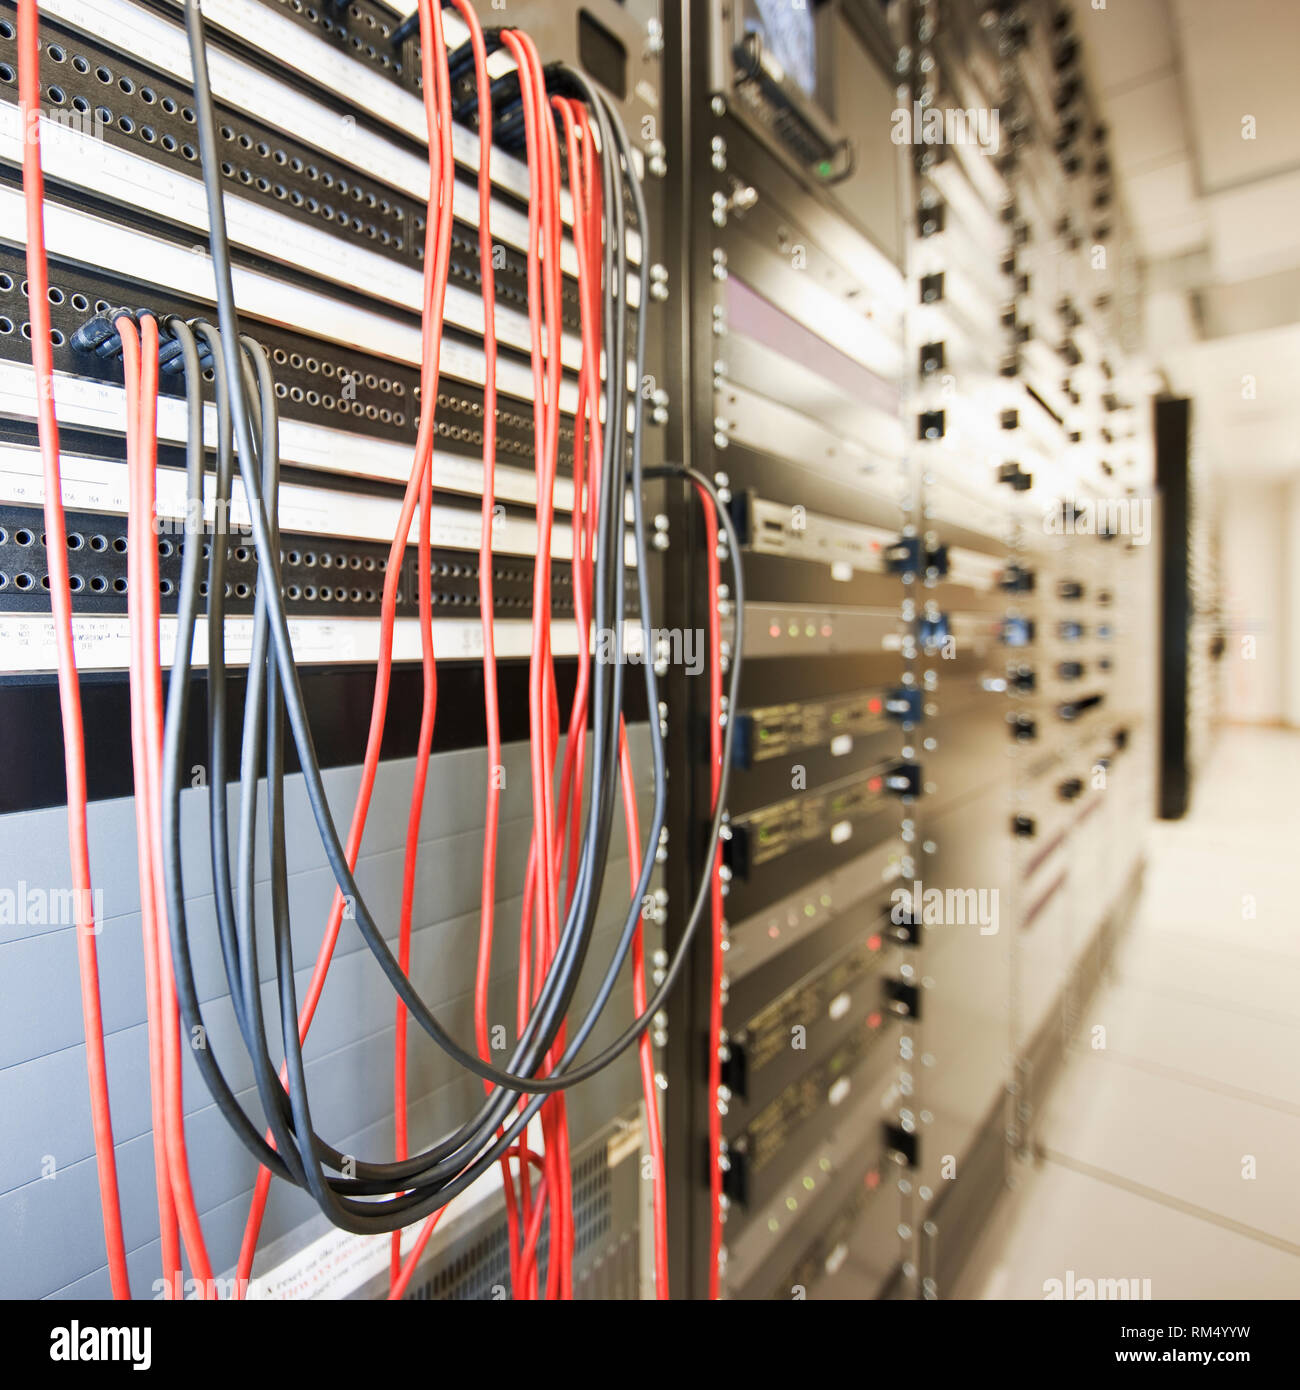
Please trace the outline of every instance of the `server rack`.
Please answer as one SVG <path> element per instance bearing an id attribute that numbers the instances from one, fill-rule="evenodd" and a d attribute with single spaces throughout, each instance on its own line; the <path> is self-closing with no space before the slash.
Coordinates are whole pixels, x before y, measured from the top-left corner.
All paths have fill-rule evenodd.
<path id="1" fill-rule="evenodd" d="M 708 1084 L 710 980 L 698 976 L 674 1023 L 670 1124 L 681 1188 L 695 1198 L 675 1229 L 681 1279 L 697 1294 L 712 1275 L 707 1177 L 715 1161 L 726 1169 L 721 1293 L 734 1297 L 945 1297 L 1015 1164 L 1031 1153 L 1036 1113 L 1140 879 L 1140 826 L 1151 805 L 1151 455 L 1134 322 L 1142 287 L 1067 8 L 1048 4 L 819 5 L 793 33 L 780 30 L 780 6 L 716 5 L 695 9 L 682 35 L 688 162 L 692 177 L 693 456 L 731 489 L 748 534 L 752 630 L 798 660 L 759 657 L 746 671 L 741 730 L 777 752 L 739 770 L 732 807 L 722 1092 Z M 839 745 L 901 777 L 902 802 L 840 829 L 817 802 L 836 744 L 832 710 L 858 730 Z M 858 470 L 834 439 L 835 393 L 855 352 L 877 380 L 852 388 L 860 406 L 887 380 L 903 430 L 891 435 L 860 415 L 845 433 L 878 467 Z M 817 293 L 876 315 L 901 271 L 900 365 L 892 372 Z M 880 1017 L 885 1036 L 871 1063 L 855 1048 L 813 1044 L 828 995 L 846 1038 L 857 1010 Z M 835 110 L 826 55 L 856 64 L 852 103 Z M 889 557 L 879 574 L 854 569 L 855 540 Z M 808 747 L 807 784 L 792 792 L 779 781 Z M 848 563 L 814 578 L 807 556 L 832 556 L 841 544 Z M 819 500 L 828 514 L 869 528 L 847 536 L 821 524 Z M 775 1057 L 781 1026 L 811 1040 Z M 876 617 L 836 609 L 837 584 Z M 722 1109 L 723 1151 L 712 1152 L 708 1120 Z M 706 795 L 697 760 L 694 836 Z M 869 978 L 883 996 L 834 985 Z M 880 155 L 887 122 L 897 168 Z M 797 398 L 804 417 L 771 408 Z M 831 788 L 855 805 L 851 781 Z"/>
<path id="2" fill-rule="evenodd" d="M 672 1294 L 747 1298 L 946 1296 L 1011 1167 L 1032 1150 L 1036 1110 L 1133 894 L 1151 785 L 1151 536 L 1096 523 L 1151 498 L 1144 375 L 1131 328 L 1141 290 L 1066 8 L 1046 3 L 831 0 L 804 8 L 735 0 L 527 3 L 510 13 L 550 58 L 578 62 L 617 99 L 637 142 L 655 239 L 647 373 L 647 460 L 695 466 L 723 492 L 740 536 L 748 599 L 726 855 L 722 1037 L 710 1040 L 715 974 L 703 939 L 653 1030 L 667 1128 Z M 411 37 L 388 47 L 403 15 L 367 0 L 337 14 L 273 0 L 214 0 L 208 12 L 231 145 L 227 191 L 247 204 L 235 234 L 253 325 L 281 369 L 286 441 L 285 545 L 294 614 L 322 645 L 304 684 L 333 789 L 350 791 L 368 676 L 330 644 L 375 607 L 373 586 L 320 575 L 370 573 L 414 431 L 420 151 Z M 70 523 L 86 542 L 84 613 L 106 621 L 86 707 L 103 728 L 128 717 L 113 632 L 122 450 L 113 367 L 76 355 L 70 340 L 87 312 L 127 297 L 187 315 L 207 306 L 177 10 L 165 0 L 50 0 L 45 80 L 68 110 L 103 105 L 100 159 L 68 140 L 49 150 L 57 364 L 65 374 Z M 463 637 L 466 663 L 448 662 L 431 775 L 467 793 L 429 813 L 427 832 L 456 910 L 427 927 L 425 970 L 464 966 L 471 939 L 484 734 L 471 631 L 476 625 L 476 247 L 463 218 L 453 252 L 446 431 L 439 440 L 441 630 Z M 52 1111 L 49 1096 L 77 1086 L 67 934 L 14 931 L 12 980 L 48 980 L 62 1011 L 11 1000 L 4 1076 L 19 1137 L 0 1203 L 12 1247 L 32 1251 L 12 1290 L 102 1294 L 107 1280 L 82 1238 L 47 1242 L 48 1231 L 96 1226 L 83 1110 Z M 581 1194 L 580 1297 L 645 1297 L 654 1288 L 632 1059 L 573 1096 L 574 1179 Z M 42 647 L 43 595 L 15 584 L 0 595 L 7 654 L 22 678 L 0 682 L 13 771 L 1 789 L 8 859 L 58 877 L 60 743 Z M 711 722 L 707 681 L 665 662 L 660 709 L 634 709 L 633 752 L 642 784 L 649 719 L 668 735 L 669 817 L 649 926 L 651 970 L 662 973 L 707 865 Z M 4 234 L 4 415 L 0 573 L 36 580 L 31 410 L 23 397 L 20 238 L 11 217 Z M 692 489 L 656 483 L 653 593 L 668 626 L 702 634 L 720 597 L 703 586 L 705 533 Z M 503 618 L 528 612 L 531 489 L 524 324 L 504 316 L 516 372 L 502 418 Z M 382 1014 L 353 949 L 321 1034 L 352 1062 L 328 1103 L 341 1118 L 368 1102 L 357 1145 L 386 1136 L 392 1112 L 364 1081 L 381 1067 Z M 505 1261 L 500 1207 L 492 1202 L 451 1218 L 431 1246 L 415 1297 L 496 1297 Z M 90 767 L 94 840 L 123 852 L 95 869 L 114 895 L 113 940 L 132 933 L 130 768 L 123 746 L 97 745 Z M 376 808 L 387 829 L 370 870 L 394 853 L 419 716 L 419 673 L 399 666 Z M 198 1183 L 225 1268 L 233 1267 L 252 1162 L 214 1125 Z M 299 1193 L 276 1186 L 259 1273 L 292 1290 L 306 1253 L 336 1238 Z M 505 647 L 501 674 L 509 787 L 526 785 L 526 647 Z M 527 190 L 515 172 L 502 192 L 501 304 L 527 305 L 519 226 Z M 134 960 L 105 983 L 124 1074 L 142 1074 Z M 422 1121 L 433 1132 L 473 1102 L 478 1083 L 421 1061 Z M 33 1186 L 28 1170 L 52 1142 L 75 1157 L 61 1185 Z M 324 865 L 304 843 L 299 906 L 321 898 Z M 529 843 L 522 830 L 504 837 L 512 908 Z M 120 1148 L 136 1183 L 149 1126 L 140 1119 Z M 164 401 L 162 464 L 179 466 L 181 435 Z M 382 1295 L 383 1277 L 360 1268 L 336 1294 Z M 236 538 L 230 578 L 236 613 L 249 602 Z M 561 705 L 571 700 L 577 634 L 560 662 Z M 715 1173 L 724 1197 L 721 1262 L 714 1259 Z M 970 140 L 923 137 L 930 113 Z M 17 209 L 11 143 L 0 200 Z"/>
<path id="3" fill-rule="evenodd" d="M 674 1288 L 700 1298 L 712 1287 L 710 1169 L 722 1162 L 725 1217 L 720 1292 L 733 1297 L 798 1296 L 834 1284 L 842 1297 L 875 1296 L 899 1266 L 895 1142 L 905 1145 L 898 1104 L 899 1022 L 913 1007 L 908 926 L 890 919 L 890 885 L 910 872 L 906 840 L 923 773 L 912 735 L 919 707 L 908 585 L 926 565 L 904 446 L 904 159 L 887 138 L 893 39 L 874 6 L 810 7 L 807 72 L 790 68 L 791 46 L 774 51 L 753 5 L 685 6 L 681 34 L 669 33 L 682 55 L 685 168 L 679 182 L 689 200 L 688 331 L 692 384 L 689 448 L 697 465 L 728 490 L 741 529 L 748 598 L 741 708 L 726 712 L 737 723 L 727 862 L 721 1094 L 709 1087 L 711 968 L 697 954 L 691 991 L 678 999 L 670 1032 L 669 1138 L 674 1158 Z M 700 807 L 708 804 L 706 711 L 697 702 L 688 714 L 697 749 L 685 833 L 700 843 Z M 835 1224 L 851 1224 L 855 1254 L 842 1259 Z M 711 1151 L 710 1112 L 718 1113 L 723 1150 Z M 825 97 L 839 78 L 840 121 Z"/>

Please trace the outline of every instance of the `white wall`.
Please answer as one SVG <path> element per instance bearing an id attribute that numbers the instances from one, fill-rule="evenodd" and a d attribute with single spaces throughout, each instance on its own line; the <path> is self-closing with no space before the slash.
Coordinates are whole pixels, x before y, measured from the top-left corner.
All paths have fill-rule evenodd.
<path id="1" fill-rule="evenodd" d="M 1284 613 L 1286 636 L 1284 660 L 1284 719 L 1287 724 L 1300 729 L 1300 476 L 1291 480 L 1286 490 L 1283 530 L 1285 584 L 1284 599 Z"/>
<path id="2" fill-rule="evenodd" d="M 1228 722 L 1279 723 L 1289 715 L 1300 724 L 1300 644 L 1292 639 L 1300 613 L 1300 490 L 1284 483 L 1236 478 L 1229 480 L 1220 497 L 1221 581 L 1229 636 L 1224 657 L 1226 694 L 1223 716 Z"/>

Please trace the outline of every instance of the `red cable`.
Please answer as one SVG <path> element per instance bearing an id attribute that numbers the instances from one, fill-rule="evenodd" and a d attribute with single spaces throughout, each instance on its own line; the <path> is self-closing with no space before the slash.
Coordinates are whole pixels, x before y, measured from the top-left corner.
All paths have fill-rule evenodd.
<path id="1" fill-rule="evenodd" d="M 142 920 L 145 939 L 147 988 L 152 954 L 153 987 L 150 992 L 151 1088 L 154 1084 L 152 1038 L 156 1020 L 161 1046 L 161 1071 L 156 1078 L 161 1097 L 163 1166 L 170 1190 L 165 1212 L 164 1252 L 174 1240 L 177 1221 L 194 1276 L 205 1299 L 217 1295 L 190 1181 L 185 1137 L 178 1012 L 171 966 L 162 847 L 162 752 L 164 721 L 159 633 L 160 619 L 158 560 L 155 522 L 159 338 L 156 319 L 144 315 L 139 341 L 128 319 L 120 320 L 128 384 L 135 377 L 138 388 L 138 413 L 129 411 L 128 436 L 136 434 L 135 447 L 128 450 L 132 480 L 132 502 L 128 527 L 135 573 L 128 583 L 133 669 L 133 750 L 143 777 L 143 794 L 137 789 L 137 822 L 144 824 L 140 842 L 142 870 Z M 164 1271 L 173 1285 L 170 1295 L 179 1299 L 183 1292 L 179 1264 L 164 1261 Z M 128 351 L 136 362 L 134 369 L 128 364 Z"/>
<path id="2" fill-rule="evenodd" d="M 448 1208 L 449 1203 L 434 1212 L 423 1222 L 410 1252 L 401 1267 L 398 1277 L 393 1281 L 388 1297 L 389 1302 L 403 1298 L 430 1238 Z M 531 1163 L 540 1166 L 540 1159 L 525 1149 L 520 1157 L 523 1164 Z M 539 1202 L 535 1215 L 535 1225 L 539 1231 L 542 1206 Z M 530 1229 L 529 1236 L 535 1241 L 537 1232 Z M 512 1145 L 511 1154 L 516 1151 Z"/>
<path id="3" fill-rule="evenodd" d="M 468 0 L 451 0 L 469 29 L 474 65 L 479 137 L 478 199 L 480 280 L 484 315 L 484 357 L 483 464 L 479 574 L 480 618 L 483 644 L 484 696 L 488 768 L 481 887 L 480 930 L 475 982 L 475 1037 L 480 1056 L 489 1061 L 491 1052 L 487 1017 L 495 920 L 496 875 L 500 804 L 501 733 L 495 643 L 493 526 L 495 518 L 495 479 L 497 432 L 497 347 L 495 327 L 495 283 L 493 263 L 491 157 L 493 135 L 492 110 L 485 40 L 479 18 Z M 517 1195 L 508 1157 L 502 1157 L 501 1164 L 513 1285 L 519 1257 L 520 1236 Z M 489 1095 L 493 1086 L 485 1079 L 484 1089 Z"/>
<path id="4" fill-rule="evenodd" d="M 19 0 L 17 18 L 20 124 L 23 135 L 23 180 L 26 220 L 26 254 L 33 366 L 37 387 L 37 421 L 43 468 L 43 497 L 52 616 L 56 645 L 68 813 L 68 835 L 92 1124 L 108 1266 L 114 1298 L 131 1297 L 123 1235 L 106 1066 L 88 844 L 84 732 L 74 642 L 54 386 L 48 277 L 43 221 L 44 191 L 40 146 L 39 14 L 36 0 Z"/>
<path id="5" fill-rule="evenodd" d="M 436 716 L 437 684 L 432 625 L 431 518 L 432 501 L 432 453 L 430 449 L 421 484 L 418 542 L 418 602 L 422 658 L 422 710 L 405 847 L 398 958 L 403 974 L 409 974 L 412 921 L 422 813 Z M 431 6 L 433 57 L 432 67 L 436 75 L 436 108 L 438 207 L 438 275 L 445 285 L 449 265 L 455 171 L 452 150 L 450 86 L 440 4 Z M 396 1001 L 394 1056 L 394 1118 L 396 1159 L 408 1157 L 407 1008 L 400 998 Z M 392 1233 L 390 1244 L 390 1279 L 395 1283 L 401 1271 L 401 1230 Z M 422 392 L 422 409 L 431 411 L 436 400 L 437 371 Z M 429 140 L 433 146 L 435 128 L 430 118 Z M 432 98 L 426 94 L 426 115 L 432 108 Z"/>
<path id="6" fill-rule="evenodd" d="M 599 396 L 600 317 L 593 309 L 590 285 L 592 226 L 586 211 L 598 193 L 588 180 L 584 154 L 578 150 L 578 104 L 556 96 L 551 103 L 563 122 L 574 210 L 574 241 L 577 259 L 582 345 L 582 354 L 574 432 L 571 528 L 571 567 L 576 627 L 580 635 L 590 631 L 591 558 L 588 521 L 594 526 L 594 511 L 589 504 L 596 490 L 599 471 L 599 422 L 594 416 L 585 430 L 590 403 Z M 580 839 L 581 789 L 584 785 L 586 721 L 591 659 L 588 642 L 579 641 L 578 667 L 560 783 L 558 820 L 565 832 L 567 861 L 565 907 L 569 906 L 575 886 Z M 588 482 L 584 456 L 584 440 L 592 440 L 591 476 Z M 584 170 L 584 178 L 576 180 L 577 170 Z"/>
<path id="7" fill-rule="evenodd" d="M 552 767 L 558 735 L 550 645 L 550 583 L 553 500 L 557 444 L 561 333 L 556 276 L 559 270 L 558 153 L 545 96 L 544 80 L 532 41 L 518 31 L 505 30 L 501 40 L 516 62 L 525 119 L 525 139 L 530 177 L 528 279 L 537 491 L 533 626 L 529 687 L 531 769 L 534 825 L 520 938 L 519 1029 L 526 1025 L 528 999 L 540 990 L 543 965 L 558 938 L 555 872 L 555 809 L 552 784 Z M 552 1229 L 547 1280 L 547 1297 L 562 1296 L 566 1285 L 566 1194 L 567 1140 L 563 1124 L 563 1097 L 558 1095 L 544 1104 L 539 1113 L 545 1137 L 544 1156 L 551 1193 Z M 524 1219 L 530 1215 L 532 1198 L 527 1182 L 522 1191 Z M 548 1068 L 554 1064 L 554 1048 L 545 1057 Z M 535 979 L 530 971 L 530 955 L 536 956 Z M 527 1290 L 534 1288 L 535 1271 L 528 1275 Z"/>
<path id="8" fill-rule="evenodd" d="M 129 677 L 134 800 L 145 980 L 153 1148 L 165 1299 L 183 1298 L 179 1226 L 173 1198 L 166 1146 L 165 1086 L 163 1064 L 161 984 L 158 976 L 157 923 L 152 852 L 153 835 L 144 697 L 143 619 L 140 610 L 145 583 L 141 568 L 141 521 L 143 506 L 141 494 L 142 403 L 141 344 L 129 316 L 123 315 L 114 322 L 121 339 L 127 417 L 128 497 L 128 571 L 127 580 L 130 650 Z M 153 544 L 153 527 L 149 528 L 149 544 Z"/>

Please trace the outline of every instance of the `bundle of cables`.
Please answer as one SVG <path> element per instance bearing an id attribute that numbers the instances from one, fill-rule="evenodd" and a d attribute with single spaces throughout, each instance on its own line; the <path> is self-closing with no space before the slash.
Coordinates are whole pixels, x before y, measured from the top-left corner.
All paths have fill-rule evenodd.
<path id="1" fill-rule="evenodd" d="M 572 572 L 578 631 L 622 634 L 627 626 L 625 505 L 630 498 L 640 643 L 649 655 L 651 635 L 643 488 L 652 475 L 691 480 L 706 509 L 711 600 L 719 593 L 718 526 L 727 534 L 737 609 L 731 707 L 740 677 L 744 586 L 731 518 L 709 481 L 690 469 L 642 467 L 643 401 L 627 384 L 644 376 L 650 230 L 630 143 L 617 111 L 577 70 L 542 65 L 531 39 L 514 29 L 484 33 L 468 0 L 452 0 L 471 36 L 449 65 L 439 6 L 420 0 L 418 15 L 430 158 L 419 423 L 415 454 L 385 573 L 374 697 L 361 781 L 345 843 L 328 804 L 294 657 L 281 585 L 277 506 L 279 462 L 275 383 L 265 351 L 238 326 L 200 6 L 185 0 L 215 280 L 217 324 L 115 312 L 127 386 L 132 724 L 160 1229 L 167 1294 L 179 1289 L 181 1242 L 202 1291 L 215 1290 L 186 1166 L 179 1025 L 184 1024 L 201 1077 L 229 1125 L 261 1165 L 236 1274 L 245 1289 L 273 1176 L 305 1188 L 332 1222 L 351 1233 L 392 1233 L 392 1296 L 400 1298 L 447 1203 L 498 1164 L 504 1182 L 514 1296 L 539 1296 L 542 1220 L 547 1219 L 546 1296 L 571 1295 L 574 1229 L 564 1091 L 600 1072 L 638 1043 L 655 1182 L 656 1292 L 667 1297 L 665 1194 L 657 1092 L 648 1028 L 676 982 L 702 919 L 714 921 L 715 981 L 720 974 L 719 861 L 732 726 L 721 718 L 721 646 L 716 604 L 711 602 L 714 795 L 703 873 L 673 954 L 647 998 L 640 924 L 665 819 L 665 758 L 655 662 L 643 660 L 654 787 L 644 853 L 623 715 L 623 662 L 594 661 L 583 641 L 563 757 L 550 624 L 551 545 L 560 436 L 562 181 L 566 168 L 578 273 L 582 350 L 573 465 Z M 504 1067 L 489 1062 L 487 1011 L 494 929 L 499 779 L 488 776 L 473 1052 L 448 1034 L 408 975 L 420 829 L 436 709 L 430 517 L 441 332 L 452 236 L 452 66 L 474 71 L 474 95 L 455 115 L 476 117 L 486 376 L 480 581 L 489 762 L 501 759 L 492 598 L 496 377 L 491 231 L 491 154 L 495 138 L 522 141 L 530 174 L 528 271 L 534 404 L 537 538 L 529 692 L 533 824 L 520 933 L 517 1038 Z M 314 1130 L 303 1049 L 346 913 L 397 994 L 394 1162 L 349 1157 Z M 398 580 L 414 528 L 418 557 L 423 704 L 410 805 L 396 956 L 353 877 L 377 775 L 391 681 Z M 219 944 L 240 1037 L 253 1072 L 265 1131 L 240 1103 L 210 1037 L 195 983 L 181 854 L 182 765 L 200 601 L 206 595 L 210 851 Z M 154 511 L 158 362 L 184 372 L 188 414 L 186 527 L 174 659 L 163 712 Z M 286 862 L 284 765 L 290 737 L 336 894 L 304 997 L 295 984 Z M 234 856 L 230 835 L 224 564 L 237 469 L 259 570 L 242 721 Z M 406 1083 L 408 1018 L 445 1054 L 485 1084 L 476 1114 L 420 1152 L 409 1153 Z M 115 1294 L 127 1295 L 91 931 L 79 931 L 100 1185 Z M 66 560 L 51 546 L 51 586 L 59 644 L 75 887 L 87 887 L 84 775 Z M 568 1017 L 593 938 L 620 782 L 632 864 L 630 901 L 613 953 L 583 1014 Z M 261 991 L 255 875 L 259 782 L 263 782 L 279 1039 L 268 1036 Z M 38 321 L 45 273 L 38 143 L 25 161 L 34 354 L 40 380 L 52 384 L 48 328 Z M 631 955 L 635 1020 L 595 1056 L 579 1059 Z M 49 534 L 62 534 L 57 435 L 50 390 L 41 414 Z M 205 530 L 202 362 L 210 368 L 218 416 L 211 533 Z M 19 8 L 23 101 L 35 105 L 35 0 Z M 489 80 L 487 56 L 500 49 L 514 64 Z M 640 235 L 640 262 L 630 271 L 626 228 Z M 634 317 L 627 302 L 633 274 L 640 292 Z M 402 1231 L 419 1224 L 403 1260 Z"/>

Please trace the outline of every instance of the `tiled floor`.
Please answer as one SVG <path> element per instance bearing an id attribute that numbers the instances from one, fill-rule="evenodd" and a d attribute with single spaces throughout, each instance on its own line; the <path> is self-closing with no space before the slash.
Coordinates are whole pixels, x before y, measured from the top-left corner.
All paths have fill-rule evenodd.
<path id="1" fill-rule="evenodd" d="M 1082 1015 L 1083 1029 L 1040 1118 L 1041 1160 L 1017 1168 L 1017 1189 L 1004 1200 L 952 1296 L 972 1298 L 1043 1298 L 1048 1280 L 1149 1279 L 1152 1298 L 1300 1298 L 1300 732 L 1227 729 L 1200 778 L 1189 817 L 1153 826 L 1143 900 L 1108 977 Z M 1094 1050 L 1089 1039 L 1097 1024 L 1105 1029 L 1105 1048 Z"/>

